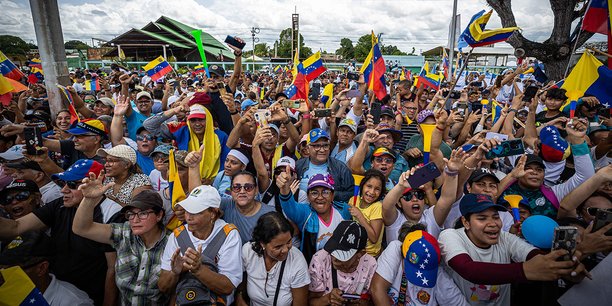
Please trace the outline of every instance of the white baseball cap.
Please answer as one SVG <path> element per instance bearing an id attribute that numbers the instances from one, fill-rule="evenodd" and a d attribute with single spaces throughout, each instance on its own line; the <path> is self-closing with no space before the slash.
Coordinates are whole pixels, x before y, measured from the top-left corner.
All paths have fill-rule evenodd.
<path id="1" fill-rule="evenodd" d="M 0 158 L 1 158 L 8 161 L 12 161 L 24 158 L 24 156 L 22 152 L 25 148 L 25 145 L 15 145 L 2 153 L 0 153 Z"/>
<path id="2" fill-rule="evenodd" d="M 185 209 L 188 213 L 192 214 L 196 214 L 201 212 L 209 208 L 219 208 L 221 200 L 218 190 L 213 187 L 209 185 L 201 185 L 192 190 L 186 199 L 177 203 L 179 205 Z"/>
<path id="3" fill-rule="evenodd" d="M 289 165 L 292 170 L 295 170 L 295 160 L 290 157 L 286 156 L 284 156 L 279 159 L 276 165 L 276 168 L 280 167 L 284 167 L 288 165 Z"/>

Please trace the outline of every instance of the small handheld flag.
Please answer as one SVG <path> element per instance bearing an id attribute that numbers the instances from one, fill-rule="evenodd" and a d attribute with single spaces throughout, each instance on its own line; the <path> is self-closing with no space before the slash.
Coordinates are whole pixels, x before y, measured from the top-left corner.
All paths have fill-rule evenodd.
<path id="1" fill-rule="evenodd" d="M 161 78 L 172 70 L 172 68 L 168 62 L 161 56 L 152 61 L 147 64 L 147 65 L 143 67 L 149 77 L 154 81 L 156 81 Z"/>

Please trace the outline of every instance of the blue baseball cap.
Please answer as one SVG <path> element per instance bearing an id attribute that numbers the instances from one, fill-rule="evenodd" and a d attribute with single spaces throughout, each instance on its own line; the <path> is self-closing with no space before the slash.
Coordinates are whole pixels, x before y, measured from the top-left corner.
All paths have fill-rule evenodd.
<path id="1" fill-rule="evenodd" d="M 402 245 L 402 255 L 404 258 L 404 272 L 408 281 L 412 284 L 420 287 L 431 288 L 435 287 L 437 280 L 438 270 L 441 257 L 441 252 L 436 238 L 424 231 L 418 230 L 409 233 L 405 238 Z"/>
<path id="2" fill-rule="evenodd" d="M 245 99 L 241 104 L 241 110 L 244 111 L 249 107 L 258 105 L 258 102 L 254 101 L 250 99 Z"/>
<path id="3" fill-rule="evenodd" d="M 487 195 L 481 194 L 467 194 L 463 196 L 460 202 L 460 211 L 463 216 L 474 213 L 478 213 L 490 208 L 494 208 L 499 211 L 508 211 L 505 207 L 494 203 L 491 197 Z"/>
<path id="4" fill-rule="evenodd" d="M 315 128 L 310 131 L 308 135 L 308 144 L 313 143 L 317 141 L 322 138 L 326 138 L 331 141 L 331 137 L 330 136 L 326 131 L 319 128 Z"/>
<path id="5" fill-rule="evenodd" d="M 100 171 L 104 169 L 104 166 L 100 163 L 96 161 L 92 160 L 81 159 L 78 160 L 66 170 L 62 173 L 54 174 L 50 177 L 54 180 L 73 181 L 78 181 L 88 177 L 89 173 L 92 172 L 97 176 L 99 175 Z"/>

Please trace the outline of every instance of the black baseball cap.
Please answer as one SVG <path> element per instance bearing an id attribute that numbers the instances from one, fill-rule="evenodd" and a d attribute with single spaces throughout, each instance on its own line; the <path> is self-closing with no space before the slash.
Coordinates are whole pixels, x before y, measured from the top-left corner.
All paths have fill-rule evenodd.
<path id="1" fill-rule="evenodd" d="M 31 264 L 31 261 L 35 258 L 42 258 L 47 259 L 54 254 L 52 254 L 53 247 L 51 239 L 44 231 L 31 231 L 17 237 L 8 244 L 2 253 L 0 253 L 0 265 L 14 266 L 24 264 Z"/>
<path id="2" fill-rule="evenodd" d="M 144 190 L 136 195 L 132 198 L 129 204 L 122 208 L 121 212 L 125 212 L 132 208 L 138 208 L 142 210 L 153 209 L 157 211 L 163 210 L 163 202 L 161 197 L 158 192 L 151 190 Z"/>
<path id="3" fill-rule="evenodd" d="M 381 116 L 388 116 L 392 118 L 395 118 L 395 114 L 391 108 L 387 107 L 383 107 L 381 111 L 380 117 Z"/>
<path id="4" fill-rule="evenodd" d="M 14 190 L 25 191 L 40 193 L 39 187 L 38 187 L 34 181 L 28 180 L 16 179 L 18 180 L 13 180 L 10 184 L 0 191 L 0 198 L 4 199 L 5 195 Z"/>
<path id="5" fill-rule="evenodd" d="M 541 166 L 541 167 L 545 169 L 546 167 L 543 161 L 538 155 L 532 154 L 527 154 L 527 159 L 525 163 L 525 166 L 536 163 L 537 164 Z M 519 160 L 518 158 L 515 163 L 515 167 L 518 164 Z"/>
<path id="6" fill-rule="evenodd" d="M 494 203 L 491 197 L 487 195 L 481 194 L 466 194 L 460 201 L 460 211 L 463 217 L 473 213 L 478 213 L 490 208 L 494 208 L 499 211 L 508 211 L 505 207 Z"/>
<path id="7" fill-rule="evenodd" d="M 214 74 L 221 77 L 224 77 L 225 73 L 225 71 L 221 66 L 217 65 L 213 65 L 209 66 L 209 73 Z"/>
<path id="8" fill-rule="evenodd" d="M 347 261 L 353 257 L 358 251 L 365 249 L 367 242 L 367 233 L 364 227 L 354 221 L 346 220 L 338 224 L 338 225 L 325 245 L 323 249 L 332 255 L 335 258 L 341 261 Z"/>
<path id="9" fill-rule="evenodd" d="M 23 160 L 23 161 L 12 163 L 8 163 L 4 165 L 5 167 L 15 169 L 28 169 L 43 172 L 42 168 L 40 166 L 37 162 L 29 160 Z"/>
<path id="10" fill-rule="evenodd" d="M 479 168 L 472 173 L 467 182 L 468 182 L 469 185 L 475 181 L 479 181 L 485 177 L 489 177 L 493 178 L 498 184 L 500 182 L 499 178 L 492 173 L 490 169 L 486 168 Z"/>

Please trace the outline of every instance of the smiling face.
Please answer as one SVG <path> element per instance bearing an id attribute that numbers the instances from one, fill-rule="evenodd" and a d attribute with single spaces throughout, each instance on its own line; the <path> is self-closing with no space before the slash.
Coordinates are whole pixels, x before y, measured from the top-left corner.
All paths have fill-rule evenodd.
<path id="1" fill-rule="evenodd" d="M 136 104 L 138 111 L 144 114 L 148 114 L 151 112 L 152 108 L 153 105 L 152 100 L 145 96 L 141 96 L 136 102 Z"/>
<path id="2" fill-rule="evenodd" d="M 98 102 L 95 102 L 93 110 L 96 116 L 109 115 L 111 115 L 113 110 L 113 108 L 104 104 L 104 103 L 100 101 L 96 101 Z"/>
<path id="3" fill-rule="evenodd" d="M 264 251 L 265 255 L 275 260 L 279 261 L 283 261 L 287 259 L 288 254 L 292 247 L 292 237 L 290 232 L 284 232 L 278 234 L 267 243 L 265 244 L 261 244 Z"/>
<path id="4" fill-rule="evenodd" d="M 196 135 L 203 135 L 205 131 L 206 121 L 206 119 L 196 118 L 191 118 L 193 119 L 189 119 L 190 126 L 193 131 Z"/>
<path id="5" fill-rule="evenodd" d="M 360 191 L 362 198 L 367 205 L 371 204 L 377 201 L 383 191 L 384 186 L 384 182 L 383 182 L 377 177 L 373 177 L 367 180 Z"/>
<path id="6" fill-rule="evenodd" d="M 532 190 L 535 190 L 540 188 L 544 181 L 545 171 L 540 165 L 536 163 L 532 163 L 525 166 L 526 173 L 523 177 L 519 178 L 518 182 L 521 187 Z"/>
<path id="7" fill-rule="evenodd" d="M 327 162 L 329 156 L 330 148 L 329 139 L 325 138 L 320 138 L 315 142 L 309 144 L 309 150 L 311 162 L 319 165 Z"/>
<path id="8" fill-rule="evenodd" d="M 257 187 L 256 183 L 254 179 L 251 175 L 245 174 L 239 174 L 234 177 L 232 181 L 231 193 L 232 197 L 235 202 L 237 206 L 243 207 L 248 205 L 254 202 L 257 192 Z M 239 189 L 236 187 L 240 187 Z"/>
<path id="9" fill-rule="evenodd" d="M 59 129 L 63 131 L 64 131 L 70 128 L 70 117 L 71 119 L 70 113 L 66 111 L 59 112 L 56 118 L 56 124 Z"/>
<path id="10" fill-rule="evenodd" d="M 498 211 L 494 208 L 490 208 L 478 213 L 471 214 L 468 218 L 462 217 L 462 222 L 465 228 L 467 236 L 478 247 L 483 248 L 487 248 L 498 243 L 502 224 Z"/>
<path id="11" fill-rule="evenodd" d="M 86 135 L 73 135 L 73 140 L 75 147 L 75 149 L 82 152 L 86 152 L 94 149 L 100 142 L 101 137 L 96 135 L 90 135 L 84 134 Z"/>
<path id="12" fill-rule="evenodd" d="M 333 191 L 324 187 L 319 186 L 309 189 L 307 193 L 308 199 L 311 206 L 318 214 L 322 214 L 327 213 L 330 209 L 332 204 L 334 193 Z"/>

